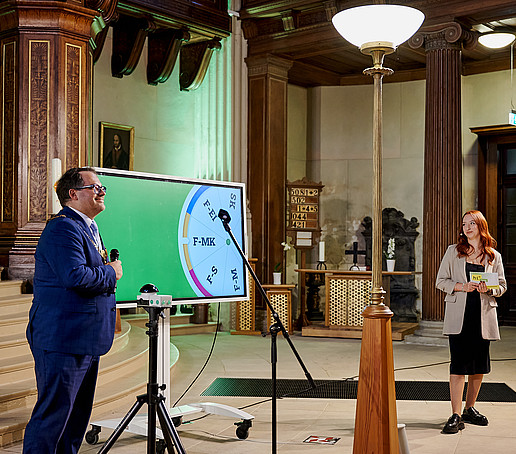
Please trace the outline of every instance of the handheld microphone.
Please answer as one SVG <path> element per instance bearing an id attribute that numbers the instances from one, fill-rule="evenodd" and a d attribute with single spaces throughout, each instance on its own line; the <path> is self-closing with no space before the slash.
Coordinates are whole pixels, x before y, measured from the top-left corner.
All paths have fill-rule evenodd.
<path id="1" fill-rule="evenodd" d="M 113 262 L 119 259 L 119 253 L 118 249 L 111 249 L 110 254 L 110 261 Z"/>
<path id="2" fill-rule="evenodd" d="M 118 249 L 111 249 L 110 254 L 110 262 L 113 262 L 119 259 L 119 253 Z M 117 288 L 117 283 L 115 283 L 115 287 L 113 293 L 115 293 Z"/>

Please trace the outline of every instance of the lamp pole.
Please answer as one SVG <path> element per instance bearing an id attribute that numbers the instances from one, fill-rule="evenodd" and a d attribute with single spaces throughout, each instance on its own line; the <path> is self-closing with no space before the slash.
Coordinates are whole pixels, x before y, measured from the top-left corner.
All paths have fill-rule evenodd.
<path id="1" fill-rule="evenodd" d="M 383 303 L 385 292 L 382 285 L 382 132 L 383 126 L 382 83 L 383 77 L 394 73 L 391 69 L 383 67 L 383 59 L 385 55 L 394 51 L 393 47 L 377 45 L 373 47 L 362 47 L 360 51 L 373 57 L 373 67 L 365 69 L 364 73 L 373 77 L 374 87 L 373 122 L 373 215 L 372 244 L 372 281 L 371 304 L 366 307 L 362 314 L 364 321 L 362 336 L 361 353 L 353 450 L 353 454 L 384 453 L 394 454 L 399 452 L 392 342 L 391 319 L 393 312 Z"/>
<path id="2" fill-rule="evenodd" d="M 382 306 L 385 292 L 382 286 L 382 169 L 382 141 L 383 119 L 383 104 L 382 81 L 384 76 L 393 74 L 393 70 L 383 67 L 383 58 L 387 53 L 391 53 L 395 50 L 388 47 L 370 48 L 363 48 L 362 53 L 369 53 L 373 59 L 373 67 L 365 69 L 363 73 L 373 77 L 374 85 L 373 124 L 373 214 L 372 237 L 372 289 L 371 304 L 375 306 L 381 306 L 374 310 L 388 311 L 392 316 L 392 312 L 386 306 Z"/>
<path id="3" fill-rule="evenodd" d="M 396 47 L 415 33 L 424 20 L 424 14 L 417 10 L 406 6 L 378 4 L 351 8 L 337 13 L 331 20 L 339 33 L 351 43 L 357 45 L 362 53 L 372 55 L 373 67 L 366 69 L 364 73 L 373 77 L 374 86 L 373 139 L 373 218 L 372 241 L 372 283 L 371 302 L 362 313 L 364 320 L 363 324 L 353 450 L 353 454 L 399 454 L 393 356 L 391 318 L 393 313 L 383 302 L 385 292 L 382 285 L 382 81 L 384 76 L 392 74 L 393 70 L 383 67 L 384 56 L 395 51 Z"/>

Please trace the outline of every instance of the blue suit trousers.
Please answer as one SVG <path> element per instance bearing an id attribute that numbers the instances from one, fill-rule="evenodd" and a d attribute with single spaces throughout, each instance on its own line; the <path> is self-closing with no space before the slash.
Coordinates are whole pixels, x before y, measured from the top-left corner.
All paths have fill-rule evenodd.
<path id="1" fill-rule="evenodd" d="M 74 454 L 78 452 L 87 428 L 92 409 L 99 364 L 99 357 L 90 355 L 79 355 L 49 351 L 36 348 L 31 346 L 35 362 L 35 368 L 38 392 L 38 399 L 29 422 L 26 428 L 24 439 L 23 454 Z"/>

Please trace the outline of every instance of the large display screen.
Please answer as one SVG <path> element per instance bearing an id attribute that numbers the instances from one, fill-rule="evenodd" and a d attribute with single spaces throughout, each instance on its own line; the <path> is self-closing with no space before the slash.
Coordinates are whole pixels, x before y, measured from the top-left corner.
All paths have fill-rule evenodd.
<path id="1" fill-rule="evenodd" d="M 117 287 L 117 301 L 135 301 L 142 285 L 149 283 L 156 285 L 160 294 L 170 294 L 176 303 L 180 301 L 189 304 L 201 302 L 248 300 L 248 276 L 242 259 L 218 216 L 220 209 L 226 210 L 231 216 L 230 228 L 245 254 L 245 188 L 243 184 L 181 178 L 162 175 L 98 168 L 100 182 L 108 188 L 105 199 L 106 210 L 95 217 L 108 252 L 114 248 L 118 249 L 123 266 L 124 274 Z"/>

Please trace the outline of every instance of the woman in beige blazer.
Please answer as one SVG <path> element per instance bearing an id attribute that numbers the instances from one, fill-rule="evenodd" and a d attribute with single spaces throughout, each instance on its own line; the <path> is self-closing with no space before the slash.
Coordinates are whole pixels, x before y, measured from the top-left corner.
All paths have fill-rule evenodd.
<path id="1" fill-rule="evenodd" d="M 448 335 L 450 348 L 450 390 L 452 414 L 443 428 L 443 433 L 456 433 L 464 428 L 464 422 L 485 426 L 489 423 L 487 418 L 479 413 L 474 407 L 483 379 L 483 375 L 490 372 L 489 341 L 500 339 L 496 311 L 497 303 L 495 298 L 503 294 L 507 288 L 501 256 L 495 249 L 496 241 L 489 232 L 487 222 L 481 212 L 474 210 L 464 214 L 457 244 L 449 246 L 442 260 L 437 276 L 436 287 L 445 293 L 445 314 L 443 334 Z M 497 273 L 499 289 L 488 289 L 485 282 L 470 282 L 470 272 L 484 272 Z M 468 375 L 468 386 L 464 410 L 461 418 L 460 413 L 465 382 L 465 375 Z"/>

